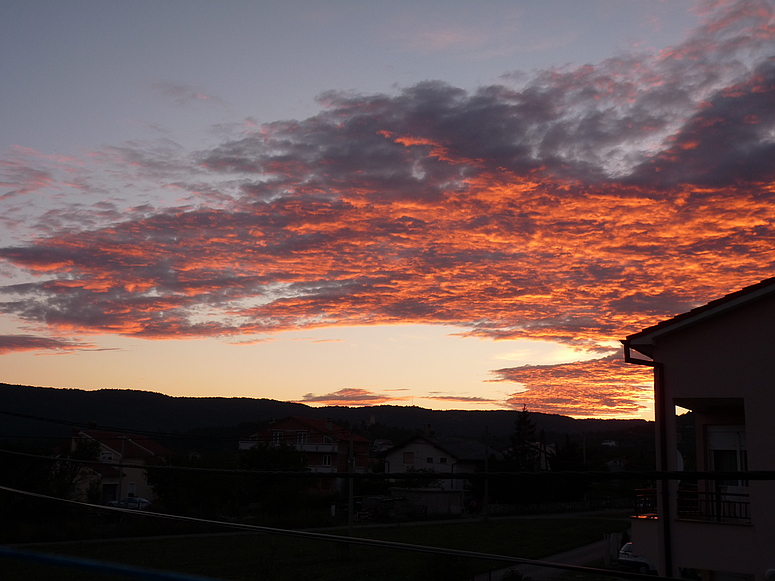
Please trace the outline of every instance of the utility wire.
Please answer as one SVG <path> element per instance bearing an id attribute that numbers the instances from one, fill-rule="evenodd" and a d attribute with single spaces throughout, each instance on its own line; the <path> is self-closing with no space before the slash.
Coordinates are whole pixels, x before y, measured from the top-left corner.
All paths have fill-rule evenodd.
<path id="1" fill-rule="evenodd" d="M 187 434 L 137 429 L 127 429 L 120 427 L 107 426 L 89 422 L 70 421 L 4 410 L 0 410 L 0 414 L 35 421 L 60 425 L 104 431 L 137 435 L 152 436 L 162 439 L 198 439 L 219 440 L 239 440 L 240 438 L 236 436 L 232 437 L 224 436 L 213 437 L 209 436 L 199 436 L 192 434 Z"/>
<path id="2" fill-rule="evenodd" d="M 650 581 L 662 579 L 673 581 L 679 581 L 675 578 L 655 576 L 621 571 L 615 571 L 568 564 L 488 553 L 372 539 L 357 537 L 346 537 L 323 533 L 261 526 L 174 515 L 97 505 L 71 500 L 58 498 L 8 487 L 0 486 L 0 490 L 27 496 L 79 506 L 93 509 L 133 514 L 140 516 L 200 524 L 205 524 L 269 534 L 373 547 L 442 555 L 538 566 L 609 577 Z"/>
<path id="3" fill-rule="evenodd" d="M 114 432 L 118 434 L 125 434 L 151 436 L 161 439 L 184 439 L 197 440 L 206 439 L 212 441 L 253 441 L 258 442 L 263 441 L 270 442 L 272 437 L 268 437 L 263 440 L 254 440 L 249 437 L 242 438 L 238 436 L 217 436 L 199 435 L 188 433 L 178 433 L 136 429 L 128 429 L 117 427 L 100 425 L 93 422 L 81 422 L 64 420 L 4 410 L 0 410 L 0 415 L 4 415 L 41 422 L 103 431 Z M 325 432 L 326 435 L 348 433 L 353 430 L 345 428 Z M 51 436 L 52 439 L 64 437 Z M 255 422 L 260 424 L 263 422 Z"/>
<path id="4" fill-rule="evenodd" d="M 0 453 L 53 462 L 66 462 L 80 464 L 142 469 L 147 470 L 172 470 L 220 474 L 314 478 L 371 479 L 473 480 L 490 479 L 522 479 L 527 478 L 547 479 L 561 478 L 594 480 L 747 480 L 768 481 L 775 480 L 775 471 L 749 471 L 745 472 L 725 471 L 700 472 L 696 471 L 648 471 L 628 472 L 570 471 L 510 472 L 476 472 L 472 473 L 456 472 L 447 473 L 443 472 L 333 472 L 319 473 L 306 471 L 216 468 L 181 466 L 166 464 L 136 464 L 76 459 L 64 457 L 48 456 L 4 449 L 0 449 Z"/>

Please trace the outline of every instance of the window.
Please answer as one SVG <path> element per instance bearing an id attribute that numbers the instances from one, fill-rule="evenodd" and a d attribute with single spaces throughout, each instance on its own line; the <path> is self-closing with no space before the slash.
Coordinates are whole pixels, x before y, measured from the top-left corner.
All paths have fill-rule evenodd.
<path id="1" fill-rule="evenodd" d="M 440 463 L 445 464 L 447 463 L 447 458 L 445 457 L 441 457 L 440 459 Z"/>
<path id="2" fill-rule="evenodd" d="M 331 466 L 332 464 L 332 456 L 327 454 L 323 456 L 323 465 L 326 466 Z"/>
<path id="3" fill-rule="evenodd" d="M 748 491 L 748 480 L 735 478 L 723 480 L 698 481 L 696 488 L 678 489 L 678 513 L 681 518 L 707 520 L 730 523 L 751 523 L 750 502 Z M 711 424 L 705 426 L 705 458 L 707 467 L 710 471 L 745 472 L 748 468 L 745 425 L 719 425 Z"/>
<path id="4" fill-rule="evenodd" d="M 426 463 L 431 464 L 434 462 L 433 457 L 427 457 L 426 462 Z"/>
<path id="5" fill-rule="evenodd" d="M 404 452 L 403 455 L 403 463 L 406 464 L 414 464 L 414 453 L 412 452 Z"/>
<path id="6" fill-rule="evenodd" d="M 329 444 L 334 442 L 330 436 L 324 436 L 323 438 L 323 442 Z"/>
<path id="7" fill-rule="evenodd" d="M 708 453 L 708 468 L 713 471 L 728 471 L 732 472 L 748 470 L 748 464 L 745 425 L 708 425 L 706 429 L 706 445 Z M 717 482 L 717 490 L 725 486 L 727 491 L 732 492 L 732 487 L 748 487 L 748 480 L 726 480 Z"/>
<path id="8" fill-rule="evenodd" d="M 307 438 L 308 434 L 305 430 L 304 432 L 297 432 L 297 444 L 303 445 L 307 444 Z"/>
<path id="9" fill-rule="evenodd" d="M 273 443 L 278 445 L 283 443 L 283 432 L 281 431 L 273 431 L 272 434 L 272 441 Z"/>
<path id="10" fill-rule="evenodd" d="M 113 453 L 111 452 L 101 452 L 100 457 L 100 461 L 107 462 L 112 462 L 113 460 Z"/>

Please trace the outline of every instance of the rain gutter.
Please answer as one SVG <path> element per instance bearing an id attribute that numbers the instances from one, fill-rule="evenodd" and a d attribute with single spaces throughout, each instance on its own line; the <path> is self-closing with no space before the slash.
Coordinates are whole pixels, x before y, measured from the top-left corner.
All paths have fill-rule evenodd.
<path id="1" fill-rule="evenodd" d="M 654 368 L 655 415 L 659 436 L 659 454 L 661 471 L 668 470 L 667 431 L 666 421 L 664 368 L 663 364 L 652 359 L 645 359 L 633 357 L 631 352 L 634 348 L 630 345 L 630 340 L 625 339 L 621 341 L 624 347 L 624 355 L 626 363 L 648 366 Z M 670 507 L 670 499 L 669 480 L 663 478 L 659 480 L 662 499 L 663 525 L 663 547 L 665 558 L 665 576 L 671 577 L 673 573 Z"/>

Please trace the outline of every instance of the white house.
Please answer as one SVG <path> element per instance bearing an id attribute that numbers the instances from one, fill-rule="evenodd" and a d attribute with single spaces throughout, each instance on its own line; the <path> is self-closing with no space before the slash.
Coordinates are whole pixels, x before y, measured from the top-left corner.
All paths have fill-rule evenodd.
<path id="1" fill-rule="evenodd" d="M 418 435 L 386 452 L 384 457 L 386 473 L 396 472 L 400 473 L 420 470 L 444 473 L 472 473 L 484 469 L 485 458 L 492 455 L 501 458 L 500 453 L 480 442 L 461 438 Z M 463 489 L 466 481 L 459 479 L 446 479 L 438 481 L 443 489 Z"/>

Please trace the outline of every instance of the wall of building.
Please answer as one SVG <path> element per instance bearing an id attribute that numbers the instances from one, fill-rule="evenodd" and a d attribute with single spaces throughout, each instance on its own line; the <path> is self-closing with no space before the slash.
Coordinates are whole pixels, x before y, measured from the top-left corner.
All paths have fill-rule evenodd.
<path id="1" fill-rule="evenodd" d="M 428 442 L 420 440 L 409 443 L 390 453 L 386 457 L 386 470 L 390 472 L 404 472 L 410 469 L 432 469 L 439 472 L 448 472 L 452 471 L 451 466 L 456 463 L 455 458 Z M 412 461 L 406 461 L 405 453 L 412 453 Z M 431 462 L 427 461 L 431 458 Z"/>
<path id="2" fill-rule="evenodd" d="M 387 454 L 385 458 L 385 472 L 404 472 L 415 470 L 433 471 L 443 473 L 472 472 L 476 469 L 474 463 L 458 462 L 457 459 L 443 450 L 424 440 L 415 440 Z M 465 486 L 465 481 L 459 480 L 444 479 L 437 482 L 444 490 L 458 489 L 462 490 Z M 406 454 L 411 454 L 411 461 L 407 458 Z"/>
<path id="3" fill-rule="evenodd" d="M 132 489 L 134 489 L 134 496 L 154 501 L 157 497 L 150 485 L 147 482 L 145 470 L 140 468 L 123 468 L 124 477 L 121 480 L 120 487 L 121 485 L 120 498 L 122 499 L 128 497 Z M 127 459 L 127 463 L 143 463 L 135 459 Z"/>
<path id="4" fill-rule="evenodd" d="M 765 298 L 658 338 L 653 358 L 664 365 L 665 410 L 667 421 L 668 470 L 677 470 L 676 453 L 677 445 L 674 418 L 674 404 L 693 400 L 699 406 L 717 403 L 717 407 L 709 413 L 697 413 L 698 469 L 706 468 L 704 441 L 707 426 L 744 422 L 747 438 L 748 470 L 775 470 L 775 396 L 775 343 L 771 338 L 775 324 L 775 298 Z M 763 581 L 765 571 L 775 567 L 775 546 L 771 541 L 775 536 L 775 482 L 751 482 L 748 491 L 750 495 L 751 525 L 740 525 L 721 523 L 690 523 L 678 521 L 673 523 L 674 565 L 752 574 Z M 671 491 L 675 492 L 677 483 L 671 483 Z M 670 513 L 675 516 L 675 502 Z M 742 399 L 742 408 L 735 407 Z"/>

